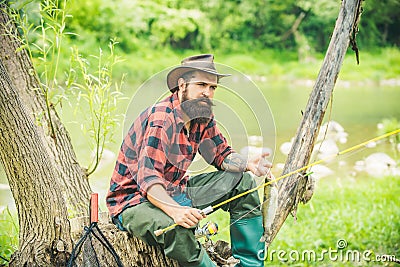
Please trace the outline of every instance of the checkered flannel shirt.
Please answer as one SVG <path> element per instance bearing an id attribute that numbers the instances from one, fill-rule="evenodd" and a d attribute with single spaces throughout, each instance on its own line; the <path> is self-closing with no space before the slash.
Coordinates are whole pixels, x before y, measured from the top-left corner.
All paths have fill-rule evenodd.
<path id="1" fill-rule="evenodd" d="M 209 164 L 219 169 L 224 159 L 233 151 L 216 125 L 213 117 L 208 124 L 196 124 L 191 126 L 189 134 L 185 128 L 177 92 L 168 97 L 145 110 L 134 122 L 123 141 L 111 180 L 109 190 L 106 198 L 107 206 L 113 218 L 117 216 L 125 209 L 143 202 L 147 201 L 146 196 L 148 188 L 155 184 L 161 184 L 171 197 L 181 194 L 185 189 L 188 179 L 186 172 L 198 151 Z"/>

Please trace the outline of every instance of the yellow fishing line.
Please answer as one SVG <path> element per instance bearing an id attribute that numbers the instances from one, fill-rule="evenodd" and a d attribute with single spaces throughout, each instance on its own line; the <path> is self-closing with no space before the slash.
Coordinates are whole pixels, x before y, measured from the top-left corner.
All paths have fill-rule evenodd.
<path id="1" fill-rule="evenodd" d="M 400 129 L 398 129 L 393 131 L 379 136 L 366 141 L 346 149 L 341 151 L 336 154 L 334 154 L 319 160 L 300 168 L 278 177 L 273 180 L 269 181 L 247 191 L 241 193 L 230 198 L 215 205 L 211 207 L 213 210 L 234 200 L 253 192 L 259 190 L 259 189 L 278 181 L 292 175 L 307 169 L 313 166 L 329 160 L 341 155 L 348 153 L 362 147 L 371 142 L 374 142 L 385 138 L 395 134 L 400 133 Z M 173 224 L 163 229 L 157 230 L 153 233 L 157 236 L 177 226 L 179 224 Z"/>

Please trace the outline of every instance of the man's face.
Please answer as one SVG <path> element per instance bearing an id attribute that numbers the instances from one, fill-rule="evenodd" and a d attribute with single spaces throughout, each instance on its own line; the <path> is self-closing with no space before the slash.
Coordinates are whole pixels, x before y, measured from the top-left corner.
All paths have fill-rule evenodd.
<path id="1" fill-rule="evenodd" d="M 182 79 L 178 81 L 181 92 L 181 102 L 182 110 L 188 115 L 189 119 L 199 123 L 207 123 L 212 115 L 212 108 L 213 104 L 212 101 L 215 91 L 217 87 L 217 76 L 208 73 L 197 71 L 192 73 L 189 78 L 186 78 L 186 81 Z"/>

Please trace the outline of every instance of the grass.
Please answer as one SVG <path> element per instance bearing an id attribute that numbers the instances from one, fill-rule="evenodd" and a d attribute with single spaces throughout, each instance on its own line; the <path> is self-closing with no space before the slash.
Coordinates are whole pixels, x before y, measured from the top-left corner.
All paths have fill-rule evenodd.
<path id="1" fill-rule="evenodd" d="M 340 177 L 336 178 L 328 178 L 318 181 L 316 190 L 310 203 L 306 205 L 300 205 L 297 214 L 297 222 L 289 216 L 269 249 L 267 262 L 267 266 L 279 266 L 283 265 L 298 266 L 394 266 L 394 263 L 386 262 L 378 262 L 363 260 L 363 254 L 372 260 L 382 255 L 395 255 L 398 259 L 400 255 L 400 204 L 397 199 L 400 194 L 400 177 L 375 178 L 367 177 Z M 209 219 L 218 222 L 220 230 L 218 235 L 213 238 L 229 241 L 228 215 L 222 211 L 210 216 Z M 310 257 L 311 261 L 302 260 L 302 253 L 306 253 L 303 259 L 307 259 L 307 253 L 311 251 L 315 252 L 316 257 Z M 337 243 L 342 241 L 347 244 L 345 248 L 338 250 Z M 359 252 L 359 262 L 354 255 Z M 320 256 L 323 255 L 323 261 L 319 261 Z"/>
<path id="2" fill-rule="evenodd" d="M 6 265 L 12 254 L 18 247 L 18 226 L 16 220 L 10 212 L 8 208 L 5 208 L 0 214 L 0 257 L 1 255 L 0 262 L 0 266 Z"/>

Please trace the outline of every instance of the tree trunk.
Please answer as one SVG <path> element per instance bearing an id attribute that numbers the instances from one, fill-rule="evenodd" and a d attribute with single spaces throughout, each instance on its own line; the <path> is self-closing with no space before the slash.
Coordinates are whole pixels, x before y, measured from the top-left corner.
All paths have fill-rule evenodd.
<path id="1" fill-rule="evenodd" d="M 61 194 L 60 185 L 56 179 L 57 173 L 53 168 L 42 142 L 38 137 L 37 128 L 31 118 L 27 113 L 27 108 L 21 100 L 14 87 L 6 71 L 1 59 L 0 60 L 0 157 L 8 178 L 16 204 L 19 217 L 20 233 L 19 239 L 20 249 L 11 262 L 9 266 L 55 266 L 65 262 L 66 256 L 65 252 L 71 250 L 70 230 L 65 202 Z"/>
<path id="2" fill-rule="evenodd" d="M 283 175 L 303 167 L 309 163 L 310 158 L 324 115 L 335 85 L 345 54 L 350 42 L 355 45 L 355 35 L 357 31 L 359 17 L 361 14 L 361 0 L 343 0 L 342 4 L 332 37 L 324 60 L 316 82 L 312 91 L 301 123 L 297 131 L 296 136 L 284 168 Z M 290 212 L 295 213 L 299 202 L 305 191 L 307 181 L 307 177 L 298 174 L 294 174 L 282 180 L 279 184 L 279 190 L 278 205 L 276 213 L 270 229 L 269 228 L 270 235 L 266 237 L 267 246 L 269 246 L 280 229 Z M 356 54 L 358 57 L 358 50 Z"/>
<path id="3" fill-rule="evenodd" d="M 13 84 L 21 99 L 27 107 L 27 115 L 35 122 L 37 130 L 38 137 L 42 139 L 42 143 L 49 157 L 50 161 L 58 175 L 55 177 L 62 186 L 60 189 L 66 201 L 70 216 L 80 216 L 87 215 L 87 204 L 91 191 L 87 177 L 84 171 L 77 162 L 76 156 L 71 143 L 70 136 L 60 121 L 52 104 L 47 101 L 44 91 L 38 79 L 31 61 L 25 49 L 20 49 L 21 46 L 20 37 L 14 23 L 7 14 L 8 6 L 2 1 L 0 5 L 0 56 Z"/>

